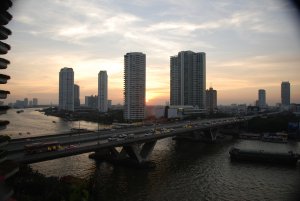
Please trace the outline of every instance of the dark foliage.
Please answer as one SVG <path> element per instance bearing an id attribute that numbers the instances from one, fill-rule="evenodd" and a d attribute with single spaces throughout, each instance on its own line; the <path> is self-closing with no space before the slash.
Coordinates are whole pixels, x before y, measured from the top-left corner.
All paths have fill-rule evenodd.
<path id="1" fill-rule="evenodd" d="M 12 178 L 9 180 L 9 184 L 14 188 L 14 196 L 16 200 L 29 201 L 88 201 L 88 192 L 86 188 L 87 187 L 85 183 L 79 185 L 79 184 L 74 185 L 63 182 L 57 177 L 46 177 L 36 171 L 34 171 L 28 166 L 20 166 L 20 171 Z"/>
<path id="2" fill-rule="evenodd" d="M 288 123 L 290 122 L 300 120 L 294 114 L 290 113 L 286 113 L 284 114 L 280 114 L 275 116 L 269 117 L 258 117 L 254 118 L 249 121 L 248 126 L 249 131 L 254 132 L 276 132 L 287 131 L 288 127 Z"/>

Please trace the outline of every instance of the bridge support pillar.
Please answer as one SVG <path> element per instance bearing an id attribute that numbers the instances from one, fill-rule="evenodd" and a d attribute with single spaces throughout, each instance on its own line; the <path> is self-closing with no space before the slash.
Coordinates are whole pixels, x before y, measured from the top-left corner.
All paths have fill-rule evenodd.
<path id="1" fill-rule="evenodd" d="M 183 139 L 187 140 L 196 141 L 212 142 L 216 141 L 217 137 L 218 129 L 214 128 L 215 129 L 209 128 L 211 129 L 208 129 L 200 131 L 195 131 L 190 133 L 186 133 L 183 135 L 179 135 L 173 138 L 174 139 L 178 140 Z"/>
<path id="2" fill-rule="evenodd" d="M 239 125 L 228 125 L 228 126 L 221 129 L 221 133 L 225 134 L 226 135 L 230 135 L 234 137 L 239 137 L 240 132 L 240 128 Z"/>
<path id="3" fill-rule="evenodd" d="M 152 152 L 156 144 L 156 140 L 152 141 L 151 141 L 140 144 L 135 143 L 133 144 L 128 145 L 124 145 L 121 150 L 122 151 L 118 151 L 115 147 L 98 151 L 93 154 L 90 155 L 90 158 L 98 159 L 111 162 L 114 164 L 119 164 L 129 166 L 131 166 L 149 168 L 155 167 L 155 164 L 150 161 L 149 160 Z"/>
<path id="4" fill-rule="evenodd" d="M 210 142 L 215 142 L 217 138 L 217 134 L 218 130 L 216 129 L 208 129 L 210 130 L 205 130 L 204 133 L 207 139 L 209 139 Z"/>

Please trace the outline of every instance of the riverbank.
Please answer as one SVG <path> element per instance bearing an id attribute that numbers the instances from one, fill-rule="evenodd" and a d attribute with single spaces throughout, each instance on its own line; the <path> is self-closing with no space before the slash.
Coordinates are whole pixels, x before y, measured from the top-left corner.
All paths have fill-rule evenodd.
<path id="1" fill-rule="evenodd" d="M 99 111 L 95 109 L 93 110 L 87 110 L 83 109 L 76 111 L 72 112 L 66 111 L 60 111 L 55 107 L 52 107 L 48 108 L 44 108 L 38 111 L 48 116 L 53 116 L 63 118 L 64 120 L 71 121 L 87 121 L 97 123 L 107 124 L 111 124 L 114 122 L 124 123 L 123 114 L 123 110 L 110 110 L 106 113 L 102 113 L 98 112 Z"/>
<path id="2" fill-rule="evenodd" d="M 67 201 L 85 201 L 89 200 L 89 189 L 90 185 L 89 181 L 88 181 L 71 176 L 57 177 L 47 177 L 37 171 L 35 171 L 27 165 L 21 165 L 18 173 L 13 177 L 9 179 L 8 184 L 14 189 L 14 193 L 13 197 L 17 200 L 28 201 L 52 201 L 56 200 L 58 201 L 62 200 Z"/>

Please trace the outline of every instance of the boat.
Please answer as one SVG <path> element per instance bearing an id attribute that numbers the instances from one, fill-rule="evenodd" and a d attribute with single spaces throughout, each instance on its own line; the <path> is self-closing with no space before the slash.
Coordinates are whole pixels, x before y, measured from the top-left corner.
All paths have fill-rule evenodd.
<path id="1" fill-rule="evenodd" d="M 24 110 L 17 110 L 16 113 L 19 113 L 17 114 L 24 112 Z"/>
<path id="2" fill-rule="evenodd" d="M 287 143 L 288 141 L 288 134 L 283 132 L 279 132 L 275 133 L 264 133 L 262 137 L 262 141 L 269 142 L 283 143 Z"/>
<path id="3" fill-rule="evenodd" d="M 244 149 L 234 148 L 233 146 L 229 152 L 231 159 L 231 160 L 238 161 L 252 161 L 259 162 L 276 163 L 280 163 L 286 165 L 296 165 L 299 158 L 299 154 L 292 152 L 294 151 L 282 152 L 271 152 L 263 150 L 254 150 Z"/>
<path id="4" fill-rule="evenodd" d="M 52 123 L 56 123 L 56 121 L 52 121 Z"/>

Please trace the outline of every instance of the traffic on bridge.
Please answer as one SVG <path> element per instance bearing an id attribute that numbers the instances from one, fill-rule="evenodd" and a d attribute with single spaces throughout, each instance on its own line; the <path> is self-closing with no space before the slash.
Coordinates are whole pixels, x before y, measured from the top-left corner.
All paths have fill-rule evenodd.
<path id="1" fill-rule="evenodd" d="M 251 119 L 253 117 L 235 117 L 233 118 L 207 119 L 203 120 L 187 121 L 180 121 L 172 123 L 158 125 L 144 126 L 134 128 L 120 129 L 114 129 L 90 132 L 82 132 L 66 134 L 52 135 L 11 140 L 11 142 L 3 148 L 7 151 L 7 158 L 20 163 L 31 163 L 44 161 L 64 157 L 86 153 L 108 148 L 121 147 L 146 143 L 169 137 L 183 137 L 196 132 L 207 131 L 213 140 L 217 137 L 213 135 L 213 131 L 223 126 L 237 124 Z"/>

